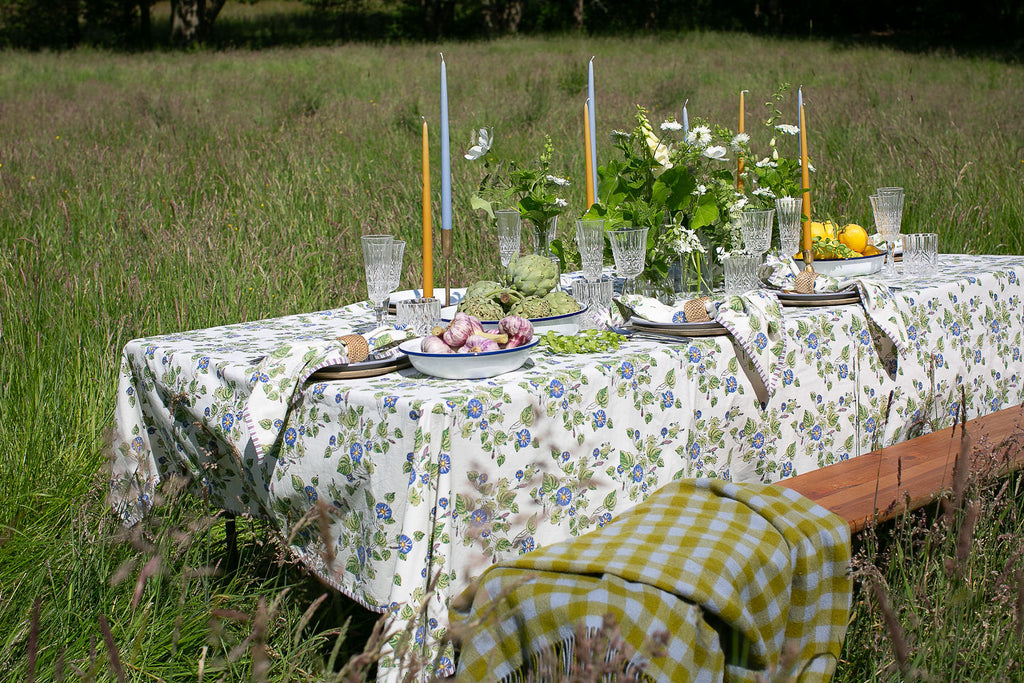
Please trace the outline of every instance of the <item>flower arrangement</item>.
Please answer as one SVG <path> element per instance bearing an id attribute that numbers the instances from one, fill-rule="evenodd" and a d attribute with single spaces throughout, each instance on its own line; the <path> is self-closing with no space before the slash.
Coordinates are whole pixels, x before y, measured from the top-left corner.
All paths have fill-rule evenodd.
<path id="1" fill-rule="evenodd" d="M 553 146 L 550 137 L 546 135 L 543 150 L 535 168 L 527 168 L 513 160 L 500 158 L 493 150 L 493 134 L 490 128 L 480 128 L 476 134 L 477 140 L 464 155 L 467 160 L 474 161 L 483 159 L 484 173 L 476 192 L 471 199 L 471 208 L 484 211 L 493 219 L 495 209 L 505 207 L 517 209 L 523 219 L 530 221 L 537 229 L 545 233 L 545 244 L 550 237 L 547 233 L 547 227 L 569 203 L 559 194 L 570 185 L 569 180 L 551 172 L 551 161 Z"/>
<path id="2" fill-rule="evenodd" d="M 798 153 L 789 157 L 780 150 L 779 139 L 798 134 L 798 127 L 781 123 L 782 113 L 778 107 L 790 85 L 782 84 L 766 105 L 770 109 L 765 125 L 771 134 L 767 153 L 744 171 L 746 194 L 735 189 L 735 154 L 754 160 L 750 136 L 701 119 L 689 131 L 671 117 L 660 124 L 656 133 L 645 108 L 638 105 L 632 132 L 614 131 L 610 134 L 621 157 L 599 168 L 600 179 L 598 201 L 587 213 L 586 218 L 606 218 L 608 228 L 629 225 L 649 227 L 645 276 L 653 283 L 663 282 L 673 268 L 681 263 L 690 280 L 682 285 L 711 288 L 718 271 L 716 264 L 724 255 L 743 247 L 738 224 L 740 212 L 752 206 L 773 207 L 776 196 L 800 196 L 800 165 Z"/>

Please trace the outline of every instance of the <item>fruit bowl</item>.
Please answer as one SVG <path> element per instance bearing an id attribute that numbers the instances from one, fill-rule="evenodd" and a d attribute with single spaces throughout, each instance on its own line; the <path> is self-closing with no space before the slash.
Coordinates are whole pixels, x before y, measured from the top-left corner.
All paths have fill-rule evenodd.
<path id="1" fill-rule="evenodd" d="M 580 329 L 583 317 L 587 310 L 585 306 L 574 312 L 552 316 L 529 319 L 534 329 L 535 334 L 541 334 L 551 331 L 569 335 L 576 334 Z M 457 306 L 450 306 L 441 309 L 441 321 L 446 324 L 452 320 L 457 310 Z M 481 320 L 484 329 L 495 329 L 500 321 L 491 321 Z"/>
<path id="2" fill-rule="evenodd" d="M 426 353 L 421 350 L 422 338 L 408 340 L 399 346 L 399 350 L 408 356 L 414 368 L 422 374 L 448 379 L 479 379 L 491 377 L 518 369 L 526 362 L 532 349 L 541 341 L 536 336 L 528 343 L 519 347 L 480 353 L 454 353 L 446 354 Z"/>
<path id="3" fill-rule="evenodd" d="M 854 277 L 879 272 L 884 264 L 885 252 L 864 256 L 836 259 L 815 258 L 813 262 L 814 270 L 818 273 L 836 278 Z M 804 266 L 802 259 L 797 259 L 798 265 Z"/>

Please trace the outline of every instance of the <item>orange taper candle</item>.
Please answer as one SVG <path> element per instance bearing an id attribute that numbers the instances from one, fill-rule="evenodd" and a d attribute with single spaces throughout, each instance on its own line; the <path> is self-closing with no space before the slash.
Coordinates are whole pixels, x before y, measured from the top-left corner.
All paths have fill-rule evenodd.
<path id="1" fill-rule="evenodd" d="M 431 214 L 430 175 L 428 134 L 428 126 L 424 117 L 422 132 L 422 176 L 423 186 L 422 197 L 423 261 L 423 276 L 422 297 L 433 297 L 432 231 Z"/>
<path id="2" fill-rule="evenodd" d="M 737 153 L 738 158 L 737 167 L 737 180 L 736 187 L 739 192 L 743 192 L 744 183 L 742 177 L 744 170 L 744 159 L 741 153 Z M 744 96 L 745 90 L 740 90 L 740 96 L 739 111 L 738 130 L 737 132 L 741 134 L 745 132 L 744 107 Z"/>
<path id="3" fill-rule="evenodd" d="M 589 104 L 589 98 L 584 105 L 584 126 L 585 148 L 585 160 L 586 196 L 586 206 L 588 210 L 595 202 L 595 191 L 593 175 L 591 171 L 593 161 L 591 139 L 592 132 L 590 129 Z"/>
<path id="4" fill-rule="evenodd" d="M 804 108 L 802 102 L 802 91 L 799 96 L 799 109 L 800 147 L 802 181 L 801 185 L 802 191 L 802 212 L 803 216 L 802 229 L 802 249 L 806 252 L 812 252 L 811 213 L 811 206 L 809 182 L 809 168 L 807 144 L 807 135 Z"/>

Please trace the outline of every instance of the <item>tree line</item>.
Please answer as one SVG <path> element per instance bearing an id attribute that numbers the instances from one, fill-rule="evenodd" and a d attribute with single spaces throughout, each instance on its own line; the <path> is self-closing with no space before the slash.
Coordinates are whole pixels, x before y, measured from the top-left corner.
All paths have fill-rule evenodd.
<path id="1" fill-rule="evenodd" d="M 593 34 L 625 34 L 644 31 L 734 30 L 801 37 L 855 37 L 900 42 L 909 47 L 991 47 L 1018 57 L 1024 42 L 1024 4 L 1017 0 L 987 0 L 981 3 L 935 0 L 926 3 L 900 0 L 710 0 L 452 0 L 304 0 L 313 19 L 292 31 L 293 42 L 302 42 L 302 31 L 309 32 L 309 41 L 364 39 L 426 40 L 486 37 L 499 35 L 581 31 Z M 170 21 L 155 27 L 151 17 L 154 0 L 0 0 L 0 47 L 61 49 L 87 44 L 118 48 L 144 48 L 159 44 L 195 45 L 216 39 L 216 21 L 226 2 L 259 0 L 171 0 Z M 267 16 L 267 22 L 295 21 L 296 15 Z"/>

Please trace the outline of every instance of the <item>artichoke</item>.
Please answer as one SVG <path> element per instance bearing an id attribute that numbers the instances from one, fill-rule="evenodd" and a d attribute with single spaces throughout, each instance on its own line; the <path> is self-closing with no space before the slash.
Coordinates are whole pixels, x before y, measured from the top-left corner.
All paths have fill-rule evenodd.
<path id="1" fill-rule="evenodd" d="M 553 289 L 558 282 L 559 276 L 557 263 L 545 256 L 537 254 L 529 254 L 521 257 L 510 264 L 507 271 L 508 280 L 514 288 L 527 297 L 535 296 L 542 297 Z"/>
<path id="2" fill-rule="evenodd" d="M 551 306 L 543 297 L 535 296 L 529 296 L 513 305 L 510 310 L 510 315 L 516 315 L 524 318 L 531 319 L 546 317 L 551 315 Z"/>
<path id="3" fill-rule="evenodd" d="M 472 316 L 482 321 L 499 321 L 505 316 L 505 312 L 502 306 L 498 302 L 491 298 L 484 296 L 478 296 L 480 297 L 466 298 L 459 302 L 457 311 Z"/>
<path id="4" fill-rule="evenodd" d="M 489 297 L 503 288 L 501 284 L 495 281 L 481 280 L 470 285 L 467 289 L 464 296 L 467 299 L 480 297 L 482 296 Z"/>
<path id="5" fill-rule="evenodd" d="M 550 315 L 562 315 L 576 312 L 581 308 L 580 304 L 568 293 L 563 291 L 553 291 L 544 296 L 544 300 L 549 304 L 551 311 Z"/>

